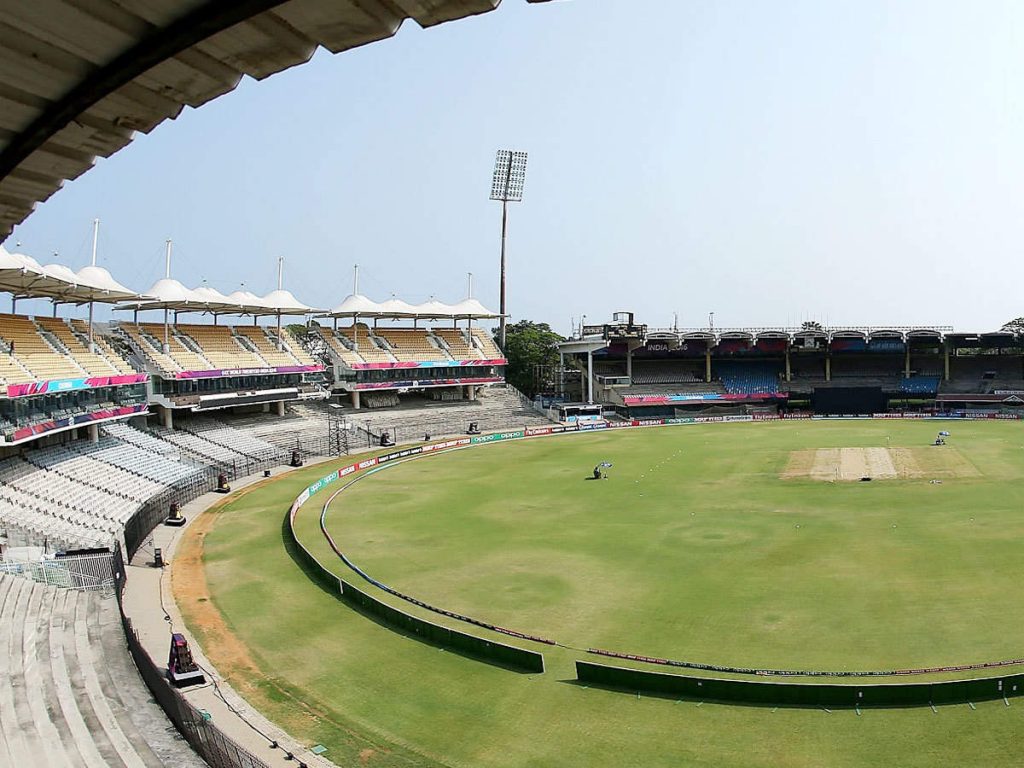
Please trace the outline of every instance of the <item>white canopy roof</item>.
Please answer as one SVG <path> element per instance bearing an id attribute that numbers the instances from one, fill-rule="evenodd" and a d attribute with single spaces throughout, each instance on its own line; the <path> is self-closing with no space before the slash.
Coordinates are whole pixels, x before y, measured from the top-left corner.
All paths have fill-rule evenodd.
<path id="1" fill-rule="evenodd" d="M 410 304 L 402 300 L 393 297 L 380 303 L 379 307 L 378 316 L 382 317 L 405 318 L 413 318 L 418 316 L 417 308 Z"/>
<path id="2" fill-rule="evenodd" d="M 113 302 L 137 297 L 138 294 L 115 280 L 107 269 L 93 265 L 80 269 L 77 274 L 79 280 L 89 285 L 93 290 L 93 301 L 106 302 Z"/>
<path id="3" fill-rule="evenodd" d="M 266 307 L 269 314 L 292 315 L 301 315 L 322 312 L 322 310 L 312 308 L 296 299 L 292 293 L 283 289 L 278 289 L 269 293 L 261 299 Z"/>
<path id="4" fill-rule="evenodd" d="M 228 295 L 228 299 L 235 305 L 241 307 L 241 314 L 259 314 L 267 312 L 268 307 L 260 297 L 248 291 L 241 290 L 237 290 Z"/>
<path id="5" fill-rule="evenodd" d="M 453 317 L 458 318 L 497 318 L 501 317 L 500 313 L 493 312 L 485 307 L 475 298 L 468 298 L 451 307 Z"/>
<path id="6" fill-rule="evenodd" d="M 127 310 L 140 311 L 158 309 L 179 310 L 196 310 L 202 307 L 204 301 L 180 282 L 172 278 L 161 278 L 146 291 L 143 300 L 115 307 L 115 310 Z"/>
<path id="7" fill-rule="evenodd" d="M 384 318 L 464 319 L 471 318 L 493 318 L 501 315 L 486 308 L 476 299 L 466 299 L 456 304 L 447 304 L 433 299 L 418 305 L 412 305 L 395 297 L 383 302 L 376 302 L 361 294 L 351 294 L 326 315 L 330 317 L 352 317 L 356 316 Z"/>
<path id="8" fill-rule="evenodd" d="M 241 313 L 242 309 L 242 305 L 219 291 L 206 285 L 201 286 L 193 289 L 192 293 L 204 303 L 206 308 L 212 311 L 231 312 L 236 312 Z"/>
<path id="9" fill-rule="evenodd" d="M 116 282 L 105 268 L 94 266 L 85 267 L 77 273 L 65 265 L 53 264 L 42 266 L 33 258 L 19 253 L 10 253 L 0 245 L 0 290 L 12 293 L 19 297 L 34 298 L 49 298 L 61 302 L 75 303 L 100 302 L 114 302 L 139 297 L 136 292 Z"/>
<path id="10" fill-rule="evenodd" d="M 329 316 L 338 317 L 344 317 L 361 315 L 364 316 L 375 316 L 379 311 L 379 304 L 372 300 L 361 294 L 350 294 L 336 307 L 329 312 Z"/>

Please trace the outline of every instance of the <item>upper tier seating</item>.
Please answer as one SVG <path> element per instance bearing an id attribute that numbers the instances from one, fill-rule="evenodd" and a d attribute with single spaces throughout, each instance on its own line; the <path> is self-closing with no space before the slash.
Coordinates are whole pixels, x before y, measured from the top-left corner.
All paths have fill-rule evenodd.
<path id="1" fill-rule="evenodd" d="M 300 365 L 321 365 L 320 361 L 315 359 L 304 347 L 301 342 L 291 330 L 287 328 L 282 328 L 282 338 L 285 348 Z M 275 349 L 277 345 L 277 328 L 266 327 L 265 331 Z"/>
<path id="2" fill-rule="evenodd" d="M 467 341 L 465 331 L 453 328 L 447 329 L 435 329 L 431 332 L 444 341 L 452 357 L 458 360 L 482 359 L 483 355 L 480 350 L 475 344 Z"/>
<path id="3" fill-rule="evenodd" d="M 11 351 L 11 356 L 24 368 L 31 372 L 31 376 L 23 377 L 22 381 L 70 378 L 82 377 L 86 373 L 70 356 L 63 354 L 52 346 L 40 335 L 36 326 L 29 317 L 15 315 L 0 315 L 0 336 Z"/>
<path id="4" fill-rule="evenodd" d="M 146 359 L 162 373 L 171 376 L 182 371 L 284 367 L 318 364 L 287 329 L 282 331 L 283 348 L 279 349 L 275 330 L 262 326 L 227 326 L 196 324 L 179 324 L 170 326 L 167 334 L 169 349 L 168 354 L 163 351 L 164 328 L 162 324 L 146 323 L 137 324 L 121 323 L 118 327 L 130 338 Z"/>
<path id="5" fill-rule="evenodd" d="M 362 323 L 357 323 L 351 328 L 339 328 L 338 333 L 342 334 L 350 341 L 357 345 L 358 354 L 366 363 L 391 362 L 397 362 L 397 357 L 386 350 L 378 347 L 371 336 L 369 327 Z"/>
<path id="6" fill-rule="evenodd" d="M 31 318 L 19 315 L 0 314 L 0 383 L 21 383 L 42 380 L 104 376 L 133 373 L 132 367 L 96 336 L 96 351 L 90 351 L 88 344 L 88 328 L 78 320 L 70 324 L 64 319 L 43 317 Z"/>
<path id="7" fill-rule="evenodd" d="M 497 346 L 491 336 L 481 328 L 473 327 L 472 334 L 477 341 L 477 345 L 486 359 L 503 359 L 504 355 Z"/>
<path id="8" fill-rule="evenodd" d="M 78 334 L 78 328 L 68 324 L 64 319 L 37 317 L 36 322 L 46 332 L 52 334 L 65 349 L 77 365 L 90 376 L 107 376 L 133 372 L 126 362 L 118 357 L 116 361 L 107 357 L 104 349 L 95 343 L 98 334 L 94 334 L 94 346 L 97 351 L 90 352 L 88 342 L 88 327 L 86 326 L 83 335 Z"/>
<path id="9" fill-rule="evenodd" d="M 183 369 L 171 356 L 162 353 L 162 332 L 156 337 L 145 331 L 141 327 L 126 323 L 122 323 L 118 327 L 132 343 L 133 347 L 140 353 L 147 363 L 166 376 L 172 376 Z"/>
<path id="10" fill-rule="evenodd" d="M 652 384 L 695 382 L 704 382 L 704 362 L 658 361 L 639 361 L 634 359 L 632 365 L 632 383 L 641 385 Z"/>
<path id="11" fill-rule="evenodd" d="M 218 367 L 201 355 L 198 343 L 171 325 L 167 335 L 169 350 L 168 354 L 180 371 L 186 371 L 209 370 Z M 157 341 L 158 345 L 162 345 L 164 337 L 164 325 L 155 323 L 140 323 L 138 327 L 152 339 Z"/>
<path id="12" fill-rule="evenodd" d="M 715 372 L 722 382 L 728 394 L 776 394 L 779 390 L 779 379 L 777 365 L 770 363 L 726 361 L 720 361 L 715 363 Z"/>
<path id="13" fill-rule="evenodd" d="M 287 345 L 282 349 L 278 349 L 276 341 L 272 341 L 263 327 L 257 326 L 237 326 L 236 332 L 250 341 L 255 347 L 267 366 L 275 367 L 294 366 L 298 364 L 298 360 L 290 354 Z"/>
<path id="14" fill-rule="evenodd" d="M 362 356 L 348 345 L 351 344 L 351 336 L 345 334 L 351 334 L 351 328 L 341 329 L 337 332 L 327 328 L 321 328 L 320 332 L 333 354 L 334 354 L 344 362 L 348 364 L 358 364 L 366 362 Z"/>
<path id="15" fill-rule="evenodd" d="M 98 332 L 94 332 L 93 343 L 97 353 L 120 374 L 132 374 L 136 373 L 135 369 L 117 352 L 106 338 Z M 74 332 L 87 344 L 89 331 L 87 322 L 73 318 L 70 322 Z"/>
<path id="16" fill-rule="evenodd" d="M 409 328 L 390 328 L 386 329 L 378 328 L 375 332 L 377 336 L 386 340 L 396 358 L 400 361 L 416 362 L 423 361 L 450 361 L 451 357 L 443 350 L 434 345 L 425 329 Z"/>
<path id="17" fill-rule="evenodd" d="M 96 590 L 82 591 L 37 583 L 22 575 L 0 574 L 0 679 L 4 680 L 0 696 L 0 765 L 21 768 L 40 766 L 79 766 L 86 768 L 113 766 L 198 768 L 205 765 L 176 732 L 145 686 L 128 653 L 114 595 Z M 54 569 L 61 564 L 50 561 Z"/>
<path id="18" fill-rule="evenodd" d="M 199 345 L 202 351 L 202 356 L 212 364 L 214 368 L 224 369 L 264 367 L 265 363 L 258 355 L 246 348 L 235 339 L 230 327 L 217 325 L 201 325 L 197 324 L 183 325 L 175 325 L 177 332 L 186 334 Z"/>

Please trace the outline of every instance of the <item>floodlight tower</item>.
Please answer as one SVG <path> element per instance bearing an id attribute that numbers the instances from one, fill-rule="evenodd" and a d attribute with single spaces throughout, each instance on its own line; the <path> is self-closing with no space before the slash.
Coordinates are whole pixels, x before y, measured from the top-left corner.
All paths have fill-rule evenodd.
<path id="1" fill-rule="evenodd" d="M 509 202 L 522 202 L 527 162 L 527 153 L 523 151 L 498 150 L 494 169 L 490 199 L 502 202 L 501 248 L 500 265 L 500 301 L 499 344 L 504 352 L 506 343 L 506 245 L 507 223 L 507 206 Z"/>

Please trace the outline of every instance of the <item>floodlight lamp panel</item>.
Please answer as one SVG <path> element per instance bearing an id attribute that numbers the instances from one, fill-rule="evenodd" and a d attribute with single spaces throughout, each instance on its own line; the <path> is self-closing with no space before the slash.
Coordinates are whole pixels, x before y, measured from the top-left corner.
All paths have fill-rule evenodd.
<path id="1" fill-rule="evenodd" d="M 521 151 L 497 150 L 494 172 L 492 180 L 491 200 L 497 200 L 517 202 L 522 200 L 527 160 L 527 153 Z"/>

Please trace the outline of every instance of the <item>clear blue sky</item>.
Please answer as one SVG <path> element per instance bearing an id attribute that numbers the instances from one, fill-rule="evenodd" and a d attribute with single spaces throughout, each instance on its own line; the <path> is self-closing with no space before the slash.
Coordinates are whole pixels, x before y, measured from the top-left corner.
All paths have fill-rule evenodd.
<path id="1" fill-rule="evenodd" d="M 162 275 L 164 238 L 176 241 L 172 275 L 191 286 L 203 279 L 227 293 L 241 284 L 261 294 L 275 287 L 276 257 L 285 255 L 285 286 L 309 304 L 331 306 L 350 292 L 352 264 L 361 264 L 363 292 L 374 298 L 461 300 L 471 270 L 480 300 L 496 307 L 500 206 L 487 200 L 494 151 L 502 146 L 530 151 L 525 200 L 510 210 L 509 305 L 513 317 L 548 321 L 567 332 L 571 315 L 594 321 L 626 308 L 651 325 L 703 324 L 712 310 L 718 326 L 796 323 L 809 317 L 830 323 L 949 323 L 963 330 L 988 330 L 1024 312 L 1024 45 L 1024 3 L 1006 2 L 575 0 L 533 6 L 506 0 L 496 12 L 424 31 L 409 22 L 394 39 L 335 56 L 320 51 L 312 62 L 258 83 L 245 80 L 236 92 L 160 127 L 56 194 L 6 242 L 47 263 L 54 251 L 76 268 L 87 263 L 92 217 L 102 218 L 100 260 L 120 280 L 141 291 Z"/>

